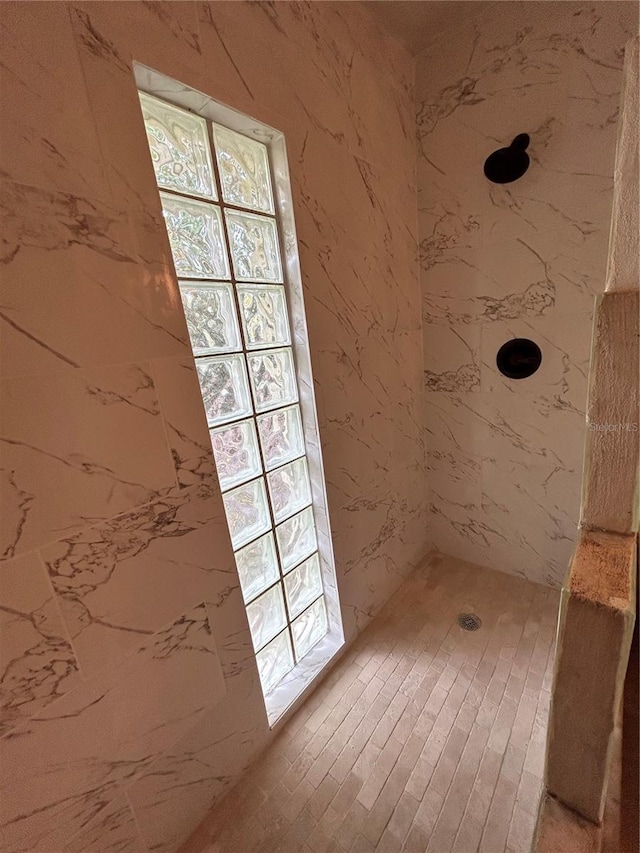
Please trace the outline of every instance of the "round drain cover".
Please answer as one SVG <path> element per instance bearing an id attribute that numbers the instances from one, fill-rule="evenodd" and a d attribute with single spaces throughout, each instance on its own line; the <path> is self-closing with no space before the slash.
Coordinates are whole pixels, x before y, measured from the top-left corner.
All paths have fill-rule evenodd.
<path id="1" fill-rule="evenodd" d="M 470 613 L 463 613 L 458 616 L 458 623 L 461 628 L 468 631 L 477 631 L 482 625 L 481 619 L 477 615 Z"/>

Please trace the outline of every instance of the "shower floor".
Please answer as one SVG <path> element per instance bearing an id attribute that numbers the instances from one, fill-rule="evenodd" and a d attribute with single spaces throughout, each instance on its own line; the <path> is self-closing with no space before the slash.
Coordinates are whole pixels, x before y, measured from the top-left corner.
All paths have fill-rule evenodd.
<path id="1" fill-rule="evenodd" d="M 449 853 L 529 853 L 541 787 L 559 592 L 448 557 L 436 556 L 405 583 L 291 720 L 244 780 L 202 824 L 183 849 L 184 853 L 346 853 Z M 460 612 L 475 612 L 483 622 L 480 629 L 471 633 L 457 626 Z"/>

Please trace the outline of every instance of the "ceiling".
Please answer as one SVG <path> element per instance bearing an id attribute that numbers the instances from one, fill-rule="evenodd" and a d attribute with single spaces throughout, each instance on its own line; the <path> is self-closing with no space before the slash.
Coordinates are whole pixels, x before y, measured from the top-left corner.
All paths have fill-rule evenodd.
<path id="1" fill-rule="evenodd" d="M 415 55 L 425 48 L 433 39 L 435 33 L 445 30 L 454 25 L 457 21 L 466 19 L 495 4 L 500 0 L 365 0 L 367 7 L 375 17 L 380 25 L 403 43 L 409 52 Z"/>

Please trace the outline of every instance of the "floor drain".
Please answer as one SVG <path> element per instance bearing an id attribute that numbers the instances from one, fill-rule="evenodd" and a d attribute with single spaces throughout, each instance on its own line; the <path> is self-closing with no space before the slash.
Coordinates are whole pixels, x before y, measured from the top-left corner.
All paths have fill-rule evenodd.
<path id="1" fill-rule="evenodd" d="M 461 628 L 468 631 L 477 631 L 482 625 L 481 619 L 477 615 L 470 613 L 463 613 L 458 616 L 458 623 Z"/>

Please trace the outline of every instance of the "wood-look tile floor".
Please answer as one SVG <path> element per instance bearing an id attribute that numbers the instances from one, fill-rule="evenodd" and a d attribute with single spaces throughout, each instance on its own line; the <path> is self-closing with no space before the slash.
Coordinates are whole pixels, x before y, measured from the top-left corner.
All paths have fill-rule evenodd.
<path id="1" fill-rule="evenodd" d="M 373 853 L 529 853 L 541 787 L 559 593 L 555 591 L 448 557 L 437 557 L 409 578 L 290 721 L 243 781 L 203 823 L 184 849 L 185 853 Z M 482 618 L 482 627 L 476 632 L 463 631 L 457 624 L 458 613 L 472 611 Z"/>

